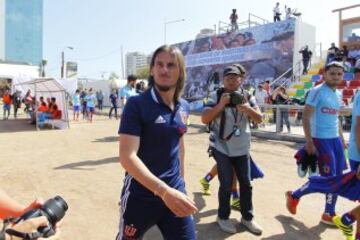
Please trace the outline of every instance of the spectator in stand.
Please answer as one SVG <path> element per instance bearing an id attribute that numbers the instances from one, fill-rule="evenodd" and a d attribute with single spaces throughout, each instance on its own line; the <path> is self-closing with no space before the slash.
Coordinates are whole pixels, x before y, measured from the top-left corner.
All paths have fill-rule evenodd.
<path id="1" fill-rule="evenodd" d="M 262 84 L 259 84 L 257 90 L 255 90 L 255 94 L 254 94 L 256 101 L 260 106 L 266 104 L 268 96 L 268 94 L 266 90 L 264 88 Z"/>
<path id="2" fill-rule="evenodd" d="M 20 107 L 21 109 L 21 95 L 20 91 L 16 91 L 13 95 L 12 97 L 12 101 L 14 109 L 14 117 L 16 120 L 17 116 L 17 112 Z"/>
<path id="3" fill-rule="evenodd" d="M 263 105 L 267 103 L 269 94 L 267 94 L 266 90 L 264 90 L 263 84 L 259 84 L 258 87 L 259 88 L 254 91 L 254 94 L 256 101 L 259 106 L 260 112 L 263 113 L 265 112 L 265 107 Z M 254 123 L 255 128 L 259 127 L 257 123 Z"/>
<path id="4" fill-rule="evenodd" d="M 74 96 L 73 97 L 73 117 L 74 121 L 78 121 L 81 104 L 80 97 L 80 91 L 81 90 L 77 89 Z"/>
<path id="5" fill-rule="evenodd" d="M 3 118 L 4 120 L 8 120 L 9 116 L 10 116 L 10 112 L 12 100 L 12 98 L 9 92 L 9 90 L 5 90 L 5 93 L 3 95 Z M 6 113 L 7 111 L 7 115 L 6 117 Z"/>
<path id="6" fill-rule="evenodd" d="M 103 107 L 103 103 L 104 95 L 102 91 L 101 89 L 99 92 L 98 91 L 96 95 L 98 106 L 99 111 L 102 111 Z"/>
<path id="7" fill-rule="evenodd" d="M 356 59 L 360 54 L 360 53 L 356 48 L 354 45 L 352 48 L 351 46 L 351 48 L 348 55 L 349 57 L 356 60 Z"/>
<path id="8" fill-rule="evenodd" d="M 280 16 L 281 15 L 280 10 L 280 3 L 278 2 L 277 1 L 276 5 L 273 10 L 274 18 L 274 22 L 281 21 Z"/>
<path id="9" fill-rule="evenodd" d="M 268 96 L 270 95 L 270 80 L 266 80 L 264 83 L 263 87 L 266 92 L 267 92 Z"/>
<path id="10" fill-rule="evenodd" d="M 335 43 L 331 43 L 331 47 L 328 49 L 327 62 L 328 63 L 334 61 L 336 56 L 337 56 L 337 55 L 339 51 L 339 47 L 338 49 L 335 45 Z"/>
<path id="11" fill-rule="evenodd" d="M 112 111 L 115 110 L 115 118 L 118 119 L 117 109 L 118 107 L 118 98 L 117 91 L 115 90 L 113 90 L 109 97 L 111 103 L 111 107 L 109 113 L 109 119 L 113 118 L 112 117 Z"/>
<path id="12" fill-rule="evenodd" d="M 346 56 L 343 56 L 342 62 L 343 62 L 344 67 L 344 71 L 346 72 L 350 72 L 352 67 L 352 64 L 351 63 Z"/>
<path id="13" fill-rule="evenodd" d="M 348 36 L 348 41 L 351 42 L 353 42 L 360 41 L 360 36 L 357 36 L 356 33 L 352 33 L 352 34 L 349 38 Z"/>
<path id="14" fill-rule="evenodd" d="M 236 9 L 232 9 L 232 14 L 230 15 L 231 31 L 239 30 L 238 29 L 238 23 L 237 25 L 238 16 L 236 12 Z"/>
<path id="15" fill-rule="evenodd" d="M 349 51 L 346 45 L 343 45 L 343 49 L 341 50 L 342 54 L 342 56 L 346 57 L 347 59 L 349 56 Z"/>
<path id="16" fill-rule="evenodd" d="M 288 105 L 289 101 L 289 97 L 286 92 L 286 89 L 283 87 L 281 86 L 274 90 L 274 91 L 272 94 L 272 100 L 273 100 L 275 104 L 282 105 Z M 280 109 L 281 113 L 280 124 L 280 132 L 282 132 L 284 123 L 284 121 L 287 127 L 288 133 L 291 133 L 291 131 L 289 119 L 288 109 Z"/>
<path id="17" fill-rule="evenodd" d="M 308 73 L 308 69 L 309 65 L 312 55 L 312 51 L 308 49 L 308 45 L 307 45 L 298 52 L 302 54 L 303 68 L 303 75 L 306 75 Z"/>

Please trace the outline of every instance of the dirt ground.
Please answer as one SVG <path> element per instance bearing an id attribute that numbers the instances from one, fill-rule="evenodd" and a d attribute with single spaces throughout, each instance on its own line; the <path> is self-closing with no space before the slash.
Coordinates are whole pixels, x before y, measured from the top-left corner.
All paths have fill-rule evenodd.
<path id="1" fill-rule="evenodd" d="M 38 197 L 46 199 L 60 194 L 70 205 L 62 227 L 62 239 L 91 240 L 107 240 L 114 239 L 117 232 L 119 214 L 118 201 L 124 175 L 124 171 L 118 162 L 118 140 L 117 135 L 118 121 L 97 115 L 92 125 L 84 121 L 72 122 L 70 130 L 52 130 L 36 131 L 24 119 L 16 120 L 0 121 L 0 174 L 1 186 L 7 193 L 25 204 Z M 252 146 L 252 156 L 265 173 L 265 178 L 254 181 L 254 207 L 256 221 L 265 228 L 262 236 L 254 236 L 239 225 L 240 213 L 233 211 L 231 215 L 232 221 L 237 224 L 238 234 L 231 235 L 221 232 L 215 222 L 217 210 L 217 194 L 218 182 L 215 178 L 211 184 L 212 196 L 203 196 L 200 192 L 199 179 L 204 176 L 214 163 L 213 159 L 208 158 L 206 151 L 208 136 L 198 124 L 200 118 L 192 116 L 192 124 L 186 137 L 186 180 L 188 193 L 195 201 L 200 211 L 194 216 L 198 239 L 239 239 L 246 240 L 259 239 L 268 240 L 317 239 L 336 240 L 345 239 L 338 230 L 318 224 L 324 205 L 324 196 L 316 194 L 301 199 L 297 216 L 290 216 L 285 207 L 284 191 L 299 187 L 306 180 L 297 178 L 293 154 L 299 146 L 293 143 L 269 141 L 254 138 Z M 339 215 L 357 204 L 339 198 L 337 208 Z M 162 239 L 157 229 L 151 229 L 144 239 Z"/>

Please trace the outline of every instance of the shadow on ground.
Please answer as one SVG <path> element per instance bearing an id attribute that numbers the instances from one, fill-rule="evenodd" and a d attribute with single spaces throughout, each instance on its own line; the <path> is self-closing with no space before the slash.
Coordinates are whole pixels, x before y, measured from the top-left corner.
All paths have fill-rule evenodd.
<path id="1" fill-rule="evenodd" d="M 29 123 L 29 120 L 27 119 L 21 118 L 23 119 L 14 119 L 4 120 L 0 120 L 0 133 L 4 133 L 21 132 L 25 132 L 36 131 L 36 126 Z"/>
<path id="2" fill-rule="evenodd" d="M 319 236 L 328 228 L 324 225 L 320 223 L 320 224 L 310 228 L 306 227 L 303 223 L 292 218 L 287 216 L 281 215 L 279 215 L 274 218 L 277 220 L 281 223 L 284 230 L 284 233 L 275 235 L 268 237 L 262 238 L 262 240 L 292 240 L 305 239 L 318 240 L 323 239 Z"/>
<path id="3" fill-rule="evenodd" d="M 101 165 L 114 163 L 118 163 L 119 159 L 118 157 L 110 157 L 112 158 L 107 158 L 99 160 L 90 160 L 79 162 L 78 162 L 67 164 L 53 168 L 56 170 L 70 169 L 73 170 L 96 170 L 96 168 L 94 167 Z"/>

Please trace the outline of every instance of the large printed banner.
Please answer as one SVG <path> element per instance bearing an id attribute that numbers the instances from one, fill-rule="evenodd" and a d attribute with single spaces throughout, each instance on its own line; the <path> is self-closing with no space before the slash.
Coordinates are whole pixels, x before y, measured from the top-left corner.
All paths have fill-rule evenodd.
<path id="1" fill-rule="evenodd" d="M 295 20 L 290 20 L 277 22 L 241 30 L 198 39 L 191 41 L 175 44 L 184 54 L 186 63 L 187 79 L 184 92 L 184 97 L 189 100 L 197 100 L 202 99 L 212 90 L 221 84 L 223 70 L 228 64 L 238 63 L 242 64 L 247 70 L 247 74 L 245 82 L 254 86 L 267 80 L 272 80 L 277 78 L 293 66 Z"/>

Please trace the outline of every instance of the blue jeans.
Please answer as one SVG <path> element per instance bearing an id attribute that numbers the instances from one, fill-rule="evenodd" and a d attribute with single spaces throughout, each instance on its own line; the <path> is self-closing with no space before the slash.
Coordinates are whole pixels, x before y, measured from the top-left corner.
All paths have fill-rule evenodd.
<path id="1" fill-rule="evenodd" d="M 213 148 L 212 150 L 213 155 L 217 163 L 218 175 L 220 185 L 218 193 L 219 206 L 218 211 L 218 215 L 220 219 L 228 219 L 231 211 L 230 206 L 230 202 L 232 186 L 233 176 L 233 168 L 235 171 L 236 175 L 239 182 L 240 192 L 240 198 L 241 212 L 242 216 L 245 220 L 249 221 L 253 219 L 252 191 L 250 176 L 250 160 L 249 155 L 246 155 L 234 157 L 230 157 L 220 152 Z"/>

